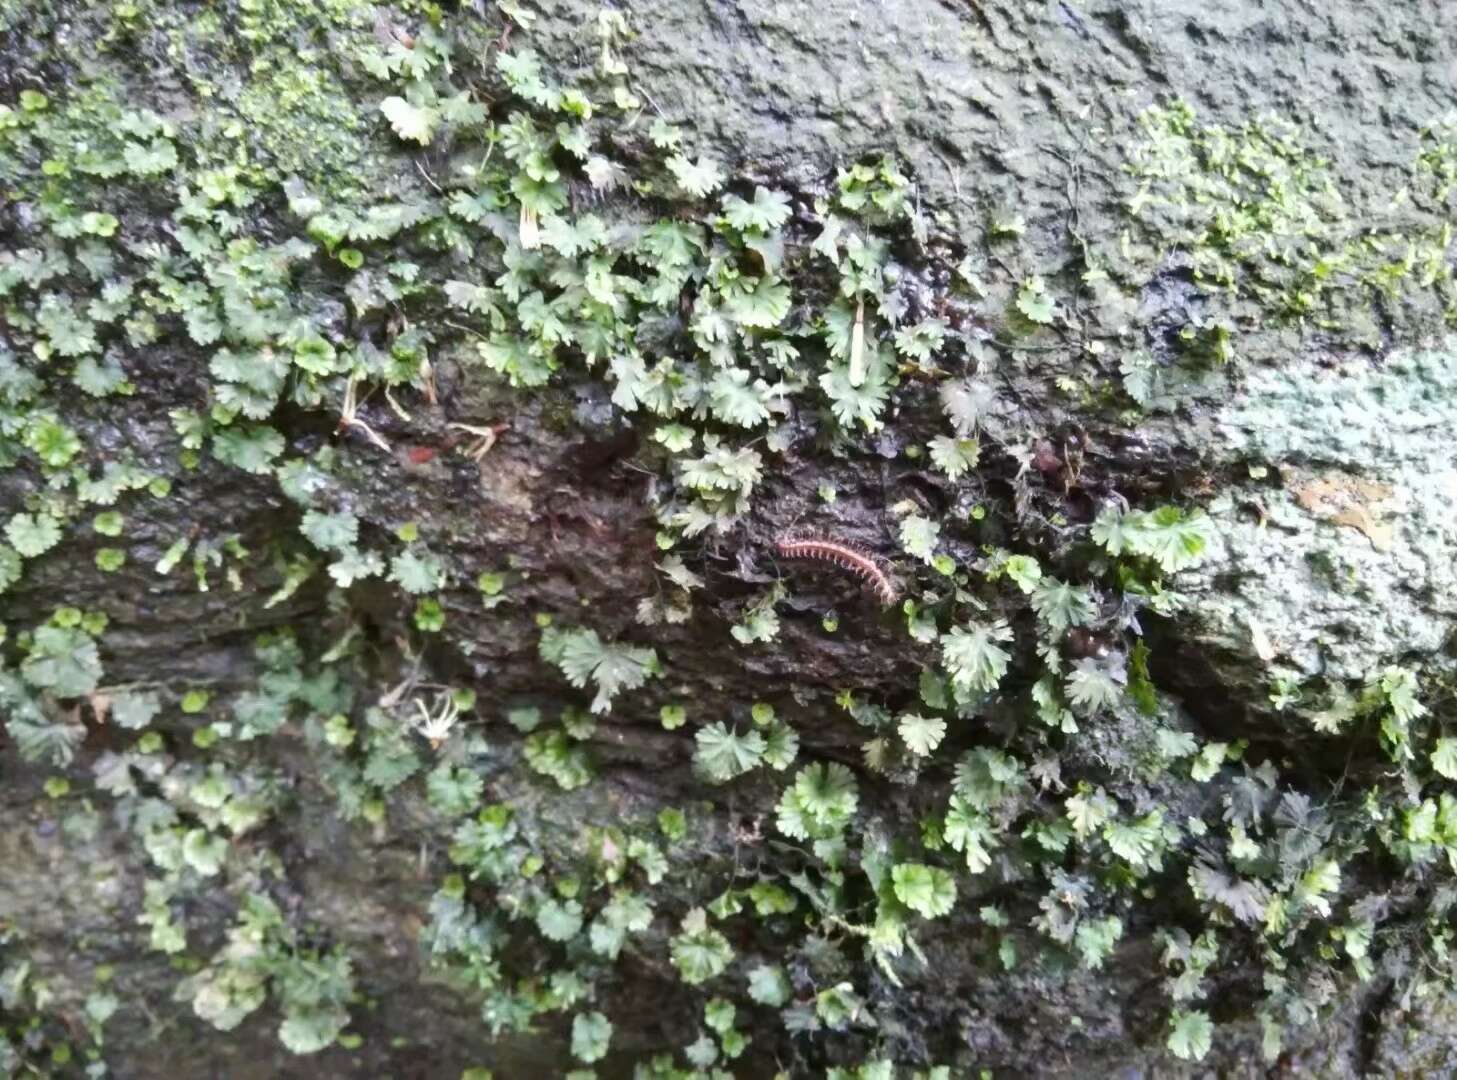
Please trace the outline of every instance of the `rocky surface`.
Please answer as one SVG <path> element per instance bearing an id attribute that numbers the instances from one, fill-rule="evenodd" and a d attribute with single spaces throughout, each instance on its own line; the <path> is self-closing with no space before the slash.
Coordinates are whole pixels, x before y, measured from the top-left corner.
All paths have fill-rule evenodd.
<path id="1" fill-rule="evenodd" d="M 246 476 L 209 458 L 185 470 L 168 412 L 207 400 L 206 355 L 178 332 L 127 358 L 135 396 L 66 402 L 91 466 L 125 455 L 174 482 L 170 498 L 128 506 L 128 566 L 105 575 L 92 562 L 106 541 L 79 527 L 0 597 L 0 619 L 18 633 L 61 604 L 105 612 L 105 687 L 205 688 L 230 705 L 270 674 L 252 645 L 260 632 L 292 627 L 314 658 L 353 633 L 340 708 L 355 717 L 404 680 L 474 689 L 482 743 L 459 751 L 540 848 L 583 865 L 581 835 L 691 807 L 694 834 L 673 851 L 656 924 L 598 983 L 594 1005 L 616 1025 L 601 1076 L 631 1076 L 632 1063 L 693 1042 L 707 994 L 687 993 L 664 955 L 679 918 L 755 866 L 790 877 L 804 864 L 771 837 L 780 774 L 709 787 L 693 772 L 693 727 L 663 731 L 659 708 L 686 700 L 697 724 L 768 700 L 800 733 L 803 761 L 843 762 L 859 773 L 861 815 L 886 835 L 945 804 L 862 767 L 863 732 L 833 701 L 839 689 L 906 709 L 935 653 L 833 571 L 775 562 L 772 540 L 806 521 L 877 553 L 898 553 L 892 506 L 905 500 L 946 521 L 943 551 L 969 562 L 987 545 L 1019 546 L 1005 524 L 965 525 L 974 505 L 1023 506 L 1052 568 L 1085 560 L 1070 532 L 1116 502 L 1202 505 L 1215 523 L 1209 558 L 1177 581 L 1189 604 L 1170 618 L 1145 615 L 1161 701 L 1201 739 L 1248 739 L 1291 789 L 1322 802 L 1354 759 L 1362 776 L 1381 765 L 1367 730 L 1314 743 L 1307 717 L 1392 665 L 1412 666 L 1437 688 L 1448 673 L 1457 519 L 1453 446 L 1457 353 L 1424 300 L 1391 304 L 1377 348 L 1357 347 L 1327 326 L 1276 324 L 1253 299 L 1191 282 L 1183 256 L 1126 221 L 1142 109 L 1183 97 L 1206 123 L 1236 127 L 1269 110 L 1292 122 L 1337 183 L 1351 220 L 1373 220 L 1408 179 L 1419 130 L 1450 108 L 1457 17 L 1439 2 L 1360 10 L 1286 0 L 1269 5 L 637 0 L 623 54 L 640 94 L 738 179 L 791 192 L 802 217 L 844 165 L 889 150 L 911 176 L 924 248 L 896 250 L 912 303 L 932 305 L 967 255 L 986 286 L 959 326 L 985 350 L 967 369 L 984 396 L 985 468 L 958 485 L 903 452 L 944 429 L 931 395 L 901 394 L 885 432 L 832 448 L 819 421 L 801 415 L 736 532 L 690 545 L 687 564 L 706 581 L 690 623 L 642 628 L 636 605 L 663 590 L 652 505 L 662 459 L 594 373 L 528 393 L 481 377 L 458 340 L 435 353 L 436 401 L 370 402 L 360 412 L 392 449 L 335 430 L 338 409 L 285 406 L 276 421 L 294 455 L 334 447 L 338 465 L 319 490 L 331 511 L 351 511 L 375 540 L 415 521 L 452 574 L 440 595 L 447 626 L 410 661 L 411 601 L 375 581 L 336 591 L 321 573 L 279 604 L 283 559 L 256 559 L 236 589 L 152 570 L 180 535 L 233 536 L 250 552 L 295 529 L 299 511 L 271 476 Z M 85 1003 L 103 966 L 120 1005 L 96 1051 L 115 1076 L 449 1076 L 482 1065 L 507 1078 L 571 1070 L 571 1014 L 541 1017 L 537 1034 L 491 1034 L 476 1000 L 433 973 L 419 935 L 449 862 L 450 833 L 416 781 L 392 795 L 384 819 L 341 821 L 325 748 L 298 705 L 288 727 L 236 754 L 278 787 L 278 807 L 218 884 L 177 902 L 190 933 L 182 958 L 147 951 L 143 890 L 153 870 L 125 815 L 90 779 L 102 755 L 124 753 L 134 734 L 92 722 L 68 769 L 25 763 L 6 742 L 0 796 L 0 967 L 24 962 L 48 988 L 49 1039 L 87 1045 Z M 875 1022 L 832 1040 L 787 1032 L 775 1011 L 740 1000 L 740 1024 L 753 1036 L 737 1075 L 816 1074 L 886 1049 L 909 1067 L 943 1062 L 959 1075 L 1437 1075 L 1457 1052 L 1448 1004 L 1401 997 L 1409 954 L 1364 982 L 1340 974 L 1273 1064 L 1260 1059 L 1255 948 L 1222 969 L 1206 1003 L 1219 1026 L 1211 1055 L 1196 1067 L 1169 1055 L 1157 929 L 1198 924 L 1178 874 L 1145 882 L 1150 904 L 1123 912 L 1125 937 L 1100 971 L 1064 959 L 1004 970 L 978 907 L 995 904 L 1030 925 L 1045 885 L 1009 861 L 993 875 L 963 882 L 957 915 L 917 930 L 927 963 L 903 965 L 898 986 L 873 963 L 796 960 L 816 990 L 852 978 Z M 250 125 L 237 155 L 342 176 L 381 197 L 425 197 L 454 160 L 449 146 L 401 154 L 375 111 L 380 91 L 329 51 L 355 30 L 283 34 L 263 45 L 198 46 L 186 26 L 202 7 L 168 4 L 170 28 L 94 54 L 90 45 L 129 21 L 106 6 L 0 3 L 0 102 L 105 78 L 179 125 L 209 114 Z M 266 877 L 306 943 L 346 949 L 355 967 L 350 1029 L 364 1040 L 301 1059 L 281 1047 L 272 1003 L 224 1033 L 198 1018 L 175 986 L 222 945 L 242 891 Z M 538 614 L 654 646 L 668 669 L 601 718 L 589 741 L 599 778 L 567 794 L 522 770 L 523 735 L 504 721 L 508 709 L 586 704 L 538 651 Z M 552 0 L 525 36 L 563 73 L 592 67 L 596 8 Z M 1129 709 L 1067 752 L 1067 777 L 1115 775 L 1153 731 Z M 1031 273 L 1064 287 L 1069 318 L 1002 349 L 1004 316 Z M 1194 371 L 1176 356 L 1177 332 L 1223 310 L 1238 328 L 1240 364 Z M 1227 791 L 1170 772 L 1127 788 L 1215 822 Z M 1353 860 L 1348 876 L 1406 915 L 1430 895 L 1376 855 Z M 729 630 L 753 598 L 787 581 L 775 646 L 738 647 Z M 306 283 L 313 315 L 334 334 L 372 333 L 325 274 Z M 1147 356 L 1166 378 L 1167 399 L 1140 413 L 1120 390 L 1120 359 Z M 792 935 L 772 919 L 738 929 L 741 961 L 773 960 Z M 201 761 L 190 741 L 204 719 L 170 709 L 158 722 L 175 761 Z M 0 470 L 4 517 L 45 487 L 26 463 Z M 419 10 L 369 9 L 370 33 L 423 32 Z M 286 201 L 276 192 L 246 212 L 263 232 L 288 235 Z M 1123 289 L 1111 296 L 1082 272 L 1122 248 Z M 496 429 L 489 452 L 472 461 L 454 424 Z M 0 208 L 4 231 L 29 237 L 34 206 Z M 475 578 L 486 571 L 509 581 L 501 603 L 485 608 Z M 495 10 L 463 2 L 439 18 L 501 22 Z M 989 708 L 984 727 L 999 738 L 1022 721 Z M 1269 695 L 1284 680 L 1307 696 L 1277 711 Z M 1 1027 L 30 1014 L 0 994 Z M 1017 244 L 999 245 L 1003 221 L 1020 216 Z M 248 5 L 216 4 L 225 32 Z M 51 798 L 41 784 L 64 773 L 73 789 Z M 452 277 L 469 254 L 438 255 Z M 627 157 L 642 132 L 615 133 Z"/>

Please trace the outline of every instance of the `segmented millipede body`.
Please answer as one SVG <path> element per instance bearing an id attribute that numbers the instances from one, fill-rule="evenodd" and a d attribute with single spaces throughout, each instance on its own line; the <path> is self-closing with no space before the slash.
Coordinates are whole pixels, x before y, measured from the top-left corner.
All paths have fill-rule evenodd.
<path id="1" fill-rule="evenodd" d="M 896 599 L 896 589 L 888 575 L 871 556 L 843 544 L 819 537 L 780 538 L 775 545 L 777 551 L 782 557 L 825 561 L 850 571 L 865 583 L 884 605 L 891 605 Z"/>

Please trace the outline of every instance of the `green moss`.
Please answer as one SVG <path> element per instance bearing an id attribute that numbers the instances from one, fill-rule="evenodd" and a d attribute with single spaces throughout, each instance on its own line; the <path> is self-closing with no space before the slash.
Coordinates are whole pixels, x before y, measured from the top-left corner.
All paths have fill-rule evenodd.
<path id="1" fill-rule="evenodd" d="M 1424 146 L 1413 145 L 1411 188 L 1352 205 L 1337 174 L 1296 124 L 1274 117 L 1254 119 L 1235 129 L 1200 122 L 1192 108 L 1182 102 L 1142 114 L 1143 141 L 1134 148 L 1128 170 L 1138 186 L 1128 210 L 1163 254 L 1178 250 L 1189 259 L 1196 284 L 1237 301 L 1250 301 L 1260 315 L 1309 324 L 1350 342 L 1380 346 L 1379 311 L 1399 302 L 1438 316 L 1453 311 L 1453 292 L 1447 254 L 1452 241 L 1445 215 L 1443 128 L 1430 129 Z M 1235 348 L 1218 323 L 1185 331 L 1193 353 L 1228 360 Z M 1232 304 L 1233 317 L 1242 324 L 1251 316 L 1252 306 Z"/>

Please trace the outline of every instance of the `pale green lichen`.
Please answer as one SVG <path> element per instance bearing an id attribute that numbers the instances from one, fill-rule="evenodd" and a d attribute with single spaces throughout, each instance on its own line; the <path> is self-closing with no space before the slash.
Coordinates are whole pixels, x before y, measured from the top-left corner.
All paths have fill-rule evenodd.
<path id="1" fill-rule="evenodd" d="M 1202 639 L 1302 678 L 1361 679 L 1390 663 L 1413 656 L 1439 662 L 1457 604 L 1457 465 L 1453 458 L 1453 433 L 1457 431 L 1457 341 L 1436 349 L 1399 350 L 1378 364 L 1359 357 L 1335 366 L 1300 360 L 1245 372 L 1238 395 L 1217 414 L 1211 431 L 1234 482 L 1209 509 L 1220 532 L 1220 552 L 1201 573 L 1196 611 Z"/>

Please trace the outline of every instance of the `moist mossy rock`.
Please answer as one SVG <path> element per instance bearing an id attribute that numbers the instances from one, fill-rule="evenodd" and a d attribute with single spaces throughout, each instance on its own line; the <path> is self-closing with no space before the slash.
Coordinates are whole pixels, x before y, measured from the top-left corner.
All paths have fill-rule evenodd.
<path id="1" fill-rule="evenodd" d="M 624 7 L 541 1 L 0 0 L 0 1076 L 947 1077 L 998 1075 L 1442 1075 L 1455 1067 L 1451 910 L 1457 893 L 1457 742 L 1452 637 L 1457 549 L 1454 43 L 1438 3 L 1313 13 L 1295 2 L 1172 5 L 641 0 Z"/>

